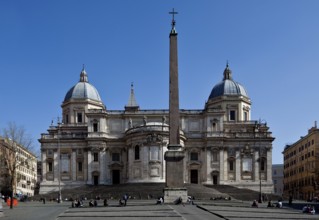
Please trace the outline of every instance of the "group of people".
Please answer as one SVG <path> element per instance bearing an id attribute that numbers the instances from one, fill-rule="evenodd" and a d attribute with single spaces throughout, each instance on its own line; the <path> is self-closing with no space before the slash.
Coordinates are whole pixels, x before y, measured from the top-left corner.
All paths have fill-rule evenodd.
<path id="1" fill-rule="evenodd" d="M 81 199 L 74 199 L 76 200 L 72 201 L 72 208 L 77 207 L 78 208 L 79 207 L 83 207 L 83 200 Z"/>
<path id="2" fill-rule="evenodd" d="M 305 205 L 302 210 L 303 213 L 315 214 L 315 207 L 314 206 L 306 205 Z"/>
<path id="3" fill-rule="evenodd" d="M 269 208 L 270 207 L 282 208 L 283 204 L 282 205 L 282 200 L 279 199 L 277 203 L 272 203 L 271 199 L 270 201 L 269 199 L 267 207 Z"/>
<path id="4" fill-rule="evenodd" d="M 72 201 L 72 208 L 76 208 L 85 206 L 83 204 L 83 199 L 76 199 Z M 89 202 L 89 206 L 92 207 L 96 207 L 98 206 L 98 202 L 96 201 L 99 199 L 91 199 Z M 104 206 L 108 206 L 108 204 L 107 199 L 104 199 L 103 202 Z"/>
<path id="5" fill-rule="evenodd" d="M 96 199 L 94 200 L 91 199 L 89 203 L 89 206 L 92 207 L 97 207 L 97 200 Z"/>

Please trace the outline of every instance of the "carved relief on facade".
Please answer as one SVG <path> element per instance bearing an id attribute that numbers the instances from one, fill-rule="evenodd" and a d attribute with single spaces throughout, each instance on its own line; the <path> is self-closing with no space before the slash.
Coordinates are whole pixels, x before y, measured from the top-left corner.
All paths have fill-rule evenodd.
<path id="1" fill-rule="evenodd" d="M 231 147 L 227 149 L 228 153 L 228 157 L 230 157 L 235 158 L 236 156 L 236 149 L 232 147 Z"/>
<path id="2" fill-rule="evenodd" d="M 134 179 L 138 179 L 142 178 L 141 172 L 141 168 L 139 167 L 133 167 L 133 177 Z"/>
<path id="3" fill-rule="evenodd" d="M 265 147 L 260 147 L 259 149 L 260 157 L 265 157 L 266 159 L 267 155 L 267 148 Z"/>
<path id="4" fill-rule="evenodd" d="M 248 145 L 245 146 L 245 147 L 240 150 L 241 154 L 241 176 L 243 180 L 252 180 L 253 178 L 253 152 L 254 152 L 252 148 Z"/>
<path id="5" fill-rule="evenodd" d="M 220 132 L 221 130 L 220 124 L 220 120 L 217 118 L 213 118 L 211 119 L 210 120 L 210 128 L 211 132 Z"/>
<path id="6" fill-rule="evenodd" d="M 151 166 L 150 168 L 150 172 L 149 176 L 152 177 L 159 177 L 160 175 L 160 167 L 158 166 Z"/>
<path id="7" fill-rule="evenodd" d="M 163 137 L 161 135 L 154 133 L 147 135 L 146 140 L 146 144 L 148 145 L 156 143 L 162 143 L 163 139 Z"/>

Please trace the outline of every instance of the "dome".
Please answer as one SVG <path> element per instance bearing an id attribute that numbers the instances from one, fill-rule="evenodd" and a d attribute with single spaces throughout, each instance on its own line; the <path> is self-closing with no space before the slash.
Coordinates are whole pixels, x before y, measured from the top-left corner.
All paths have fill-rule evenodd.
<path id="1" fill-rule="evenodd" d="M 245 88 L 240 84 L 236 82 L 232 79 L 232 72 L 229 68 L 229 67 L 228 63 L 224 71 L 224 76 L 223 81 L 214 86 L 209 97 L 209 100 L 217 97 L 224 96 L 244 96 L 248 98 L 248 94 Z"/>
<path id="2" fill-rule="evenodd" d="M 103 102 L 102 101 L 98 92 L 96 88 L 88 82 L 88 80 L 86 72 L 84 68 L 82 69 L 80 76 L 80 81 L 68 91 L 65 97 L 64 102 L 69 100 L 72 99 L 89 99 L 94 100 L 99 102 Z"/>

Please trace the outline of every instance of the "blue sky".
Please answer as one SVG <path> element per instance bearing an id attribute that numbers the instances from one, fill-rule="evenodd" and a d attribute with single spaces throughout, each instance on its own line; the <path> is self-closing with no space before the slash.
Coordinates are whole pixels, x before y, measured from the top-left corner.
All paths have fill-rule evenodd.
<path id="1" fill-rule="evenodd" d="M 282 163 L 282 150 L 287 143 L 293 143 L 303 136 L 319 117 L 318 113 L 319 105 L 317 97 L 318 92 L 319 28 L 319 0 L 208 0 L 196 1 L 174 0 L 151 1 L 147 0 L 56 0 L 52 1 L 46 0 L 1 0 L 0 5 L 0 53 L 1 85 L 0 90 L 2 107 L 0 111 L 0 128 L 5 127 L 9 121 L 24 126 L 34 139 L 36 146 L 41 133 L 45 133 L 51 122 L 61 115 L 61 105 L 66 93 L 79 79 L 80 72 L 84 63 L 90 81 L 98 90 L 108 110 L 123 110 L 129 98 L 130 84 L 134 82 L 136 99 L 142 109 L 168 109 L 168 52 L 171 17 L 168 13 L 174 7 L 179 13 L 176 17 L 178 36 L 180 87 L 180 108 L 189 109 L 203 109 L 213 86 L 222 80 L 222 74 L 228 59 L 235 80 L 245 86 L 252 101 L 252 119 L 266 121 L 276 139 L 273 144 L 273 163 Z"/>

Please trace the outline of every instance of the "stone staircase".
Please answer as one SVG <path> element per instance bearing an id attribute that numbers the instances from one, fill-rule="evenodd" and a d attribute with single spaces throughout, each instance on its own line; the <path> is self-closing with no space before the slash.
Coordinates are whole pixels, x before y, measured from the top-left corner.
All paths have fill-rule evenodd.
<path id="1" fill-rule="evenodd" d="M 163 190 L 165 187 L 165 183 L 133 183 L 131 184 L 124 184 L 105 186 L 92 186 L 88 185 L 71 189 L 63 189 L 62 192 L 63 199 L 67 198 L 69 199 L 82 198 L 93 199 L 97 197 L 103 198 L 113 199 L 117 199 L 122 198 L 123 195 L 127 193 L 132 199 L 156 199 L 161 196 L 163 196 Z M 185 186 L 188 190 L 188 195 L 193 197 L 197 200 L 223 199 L 231 197 L 233 199 L 239 200 L 250 201 L 258 199 L 259 193 L 251 190 L 245 189 L 240 189 L 232 186 L 224 185 L 206 185 L 208 186 L 197 184 L 186 184 Z M 55 200 L 58 196 L 58 192 L 53 192 L 48 194 L 42 195 L 38 195 L 32 198 L 36 200 L 44 197 L 48 200 Z M 271 200 L 275 200 L 279 197 L 271 196 Z"/>
<path id="2" fill-rule="evenodd" d="M 228 195 L 238 200 L 249 201 L 257 200 L 259 199 L 259 195 L 260 193 L 255 191 L 243 188 L 238 188 L 233 186 L 225 185 L 206 185 L 206 187 L 215 189 L 221 193 L 227 194 Z M 268 194 L 264 196 L 266 201 L 267 200 L 271 199 L 273 201 L 275 201 L 279 199 L 280 198 L 278 195 Z"/>

